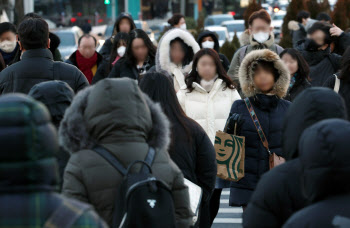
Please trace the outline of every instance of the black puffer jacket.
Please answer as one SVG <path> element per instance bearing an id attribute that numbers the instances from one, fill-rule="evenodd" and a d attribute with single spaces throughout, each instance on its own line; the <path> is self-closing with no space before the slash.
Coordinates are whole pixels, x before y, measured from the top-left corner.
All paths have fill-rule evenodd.
<path id="1" fill-rule="evenodd" d="M 89 84 L 82 72 L 74 66 L 60 62 L 54 62 L 52 54 L 49 49 L 35 49 L 33 50 L 28 50 L 24 52 L 21 61 L 18 62 L 8 67 L 0 73 L 0 94 L 18 92 L 27 94 L 32 87 L 40 82 L 56 80 L 60 80 L 69 84 L 72 89 L 76 92 L 88 86 Z"/>
<path id="2" fill-rule="evenodd" d="M 306 227 L 310 228 L 329 227 L 349 227 L 350 215 L 350 182 L 348 181 L 350 177 L 350 154 L 347 149 L 350 147 L 350 122 L 338 119 L 331 119 L 320 122 L 305 130 L 299 143 L 300 159 L 302 170 L 301 180 L 304 192 L 311 205 L 296 213 L 289 219 L 283 227 L 286 228 L 302 228 Z"/>
<path id="3" fill-rule="evenodd" d="M 337 72 L 340 68 L 341 56 L 330 52 L 330 47 L 322 51 L 312 52 L 305 50 L 305 40 L 300 40 L 297 44 L 296 48 L 303 56 L 309 65 L 310 69 L 310 73 L 311 83 L 312 86 L 322 86 L 327 80 L 330 76 Z"/>
<path id="4" fill-rule="evenodd" d="M 347 113 L 350 114 L 350 81 L 340 80 L 339 96 L 340 95 L 341 95 L 345 102 L 345 104 L 347 108 Z M 324 87 L 327 87 L 333 90 L 334 90 L 335 84 L 335 76 L 332 76 L 325 82 Z M 350 115 L 348 115 L 348 120 L 350 120 Z"/>
<path id="5" fill-rule="evenodd" d="M 276 227 L 281 227 L 292 214 L 307 205 L 306 199 L 302 194 L 300 183 L 301 168 L 299 159 L 298 144 L 301 135 L 305 129 L 313 124 L 325 119 L 334 118 L 346 118 L 346 111 L 341 97 L 329 89 L 321 88 L 310 88 L 301 93 L 290 107 L 285 117 L 283 129 L 283 153 L 288 162 L 273 169 L 267 173 L 261 178 L 248 206 L 243 215 L 243 223 L 244 227 L 267 227 L 271 228 Z"/>
<path id="6" fill-rule="evenodd" d="M 214 50 L 219 54 L 220 60 L 226 72 L 227 72 L 230 66 L 230 63 L 226 56 L 223 54 L 219 53 L 220 48 L 218 39 L 215 33 L 211 31 L 206 30 L 206 31 L 201 32 L 198 36 L 197 41 L 200 47 L 201 48 L 202 48 L 202 44 L 203 38 L 210 36 L 214 41 L 215 45 L 214 46 Z"/>
<path id="7" fill-rule="evenodd" d="M 70 105 L 72 101 L 74 96 L 74 92 L 67 83 L 60 81 L 49 81 L 47 82 L 43 82 L 33 86 L 28 95 L 41 102 L 47 107 L 51 115 L 52 122 L 56 127 L 58 129 L 61 121 L 64 117 L 65 111 Z M 63 173 L 70 156 L 68 152 L 61 147 L 59 151 L 55 155 L 59 165 L 59 172 L 62 181 L 63 179 Z M 60 185 L 63 184 L 61 180 Z"/>
<path id="8" fill-rule="evenodd" d="M 310 87 L 311 87 L 311 85 L 309 81 L 302 79 L 304 80 L 300 80 L 295 83 L 292 88 L 288 90 L 286 97 L 283 99 L 293 102 L 296 97 L 302 92 L 306 89 Z"/>

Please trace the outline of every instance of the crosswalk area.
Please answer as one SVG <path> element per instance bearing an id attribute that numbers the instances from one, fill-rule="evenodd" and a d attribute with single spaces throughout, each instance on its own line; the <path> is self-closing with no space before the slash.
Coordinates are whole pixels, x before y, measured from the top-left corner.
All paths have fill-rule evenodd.
<path id="1" fill-rule="evenodd" d="M 223 189 L 220 202 L 220 208 L 217 216 L 212 227 L 213 228 L 242 228 L 242 215 L 243 211 L 241 207 L 230 207 L 229 204 L 229 196 L 230 192 L 229 189 Z"/>

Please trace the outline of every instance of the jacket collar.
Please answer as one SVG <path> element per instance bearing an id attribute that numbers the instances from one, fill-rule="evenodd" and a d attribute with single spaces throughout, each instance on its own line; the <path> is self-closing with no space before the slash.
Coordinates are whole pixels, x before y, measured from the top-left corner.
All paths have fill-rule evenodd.
<path id="1" fill-rule="evenodd" d="M 74 52 L 73 52 L 69 58 L 69 62 L 70 60 L 73 64 L 73 65 L 77 66 L 76 53 L 78 52 L 76 51 Z M 97 51 L 97 64 L 98 66 L 103 59 L 103 56 L 99 53 Z"/>
<path id="2" fill-rule="evenodd" d="M 27 50 L 23 53 L 22 57 L 22 61 L 23 59 L 36 58 L 45 58 L 53 60 L 53 56 L 50 50 L 48 49 L 30 49 L 32 50 Z"/>
<path id="3" fill-rule="evenodd" d="M 271 31 L 269 39 L 262 44 L 259 43 L 253 39 L 253 35 L 250 35 L 250 45 L 255 46 L 262 46 L 266 48 L 270 48 L 273 44 L 274 46 L 274 33 L 272 32 Z"/>
<path id="4" fill-rule="evenodd" d="M 212 89 L 209 93 L 198 83 L 197 82 L 193 82 L 193 86 L 194 90 L 198 91 L 198 92 L 207 94 L 207 93 L 211 95 L 211 94 L 215 94 L 221 87 L 223 83 L 223 80 L 221 79 L 217 79 L 214 84 Z"/>

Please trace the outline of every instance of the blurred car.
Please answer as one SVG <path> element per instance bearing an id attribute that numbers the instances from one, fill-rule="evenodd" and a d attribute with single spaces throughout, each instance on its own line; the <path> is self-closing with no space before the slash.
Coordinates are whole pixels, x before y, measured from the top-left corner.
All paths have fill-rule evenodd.
<path id="1" fill-rule="evenodd" d="M 210 26 L 219 26 L 223 23 L 221 22 L 230 21 L 234 20 L 233 16 L 229 14 L 219 14 L 217 15 L 211 15 L 207 17 L 206 18 L 204 24 L 205 27 Z"/>
<path id="2" fill-rule="evenodd" d="M 218 38 L 220 47 L 227 41 L 231 41 L 229 35 L 229 34 L 226 27 L 218 26 L 209 26 L 204 28 L 204 29 L 207 30 L 214 32 L 218 35 Z"/>
<path id="3" fill-rule="evenodd" d="M 79 27 L 75 26 L 74 27 L 67 29 L 58 30 L 54 31 L 54 35 L 55 34 L 59 37 L 61 42 L 58 48 L 60 52 L 63 59 L 63 60 L 67 60 L 73 52 L 77 50 L 78 46 L 78 42 L 79 38 L 83 35 L 83 32 Z"/>
<path id="4" fill-rule="evenodd" d="M 286 11 L 283 11 L 281 10 L 279 11 L 272 16 L 272 25 L 274 28 L 274 33 L 276 38 L 280 37 L 282 27 L 283 23 L 283 20 L 286 14 Z"/>
<path id="5" fill-rule="evenodd" d="M 158 40 L 162 32 L 163 33 L 165 29 L 166 28 L 170 26 L 167 22 L 163 22 L 163 23 L 151 26 L 150 28 L 154 34 L 154 38 L 157 40 Z"/>
<path id="6" fill-rule="evenodd" d="M 267 11 L 270 15 L 273 13 L 273 7 L 271 7 L 271 5 L 266 3 L 262 3 L 264 4 L 261 4 L 261 7 Z"/>
<path id="7" fill-rule="evenodd" d="M 221 24 L 221 26 L 226 27 L 228 31 L 230 39 L 231 40 L 233 39 L 235 32 L 237 33 L 237 37 L 241 37 L 239 36 L 245 31 L 245 27 L 244 20 L 234 20 L 232 21 L 226 21 Z"/>

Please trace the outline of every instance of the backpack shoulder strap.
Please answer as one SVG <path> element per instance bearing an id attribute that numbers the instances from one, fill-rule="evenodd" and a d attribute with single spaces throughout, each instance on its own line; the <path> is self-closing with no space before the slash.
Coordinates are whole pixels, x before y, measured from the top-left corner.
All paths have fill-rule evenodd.
<path id="1" fill-rule="evenodd" d="M 248 46 L 248 45 L 244 46 L 240 49 L 240 64 L 241 64 L 246 54 L 246 53 Z"/>
<path id="2" fill-rule="evenodd" d="M 279 56 L 283 51 L 284 50 L 280 45 L 276 44 L 275 43 L 276 49 L 276 51 Z"/>
<path id="3" fill-rule="evenodd" d="M 44 228 L 69 228 L 73 226 L 76 221 L 80 218 L 83 213 L 91 208 L 92 207 L 87 204 L 86 204 L 73 200 L 63 199 L 61 204 L 53 213 L 45 223 L 43 227 Z"/>
<path id="4" fill-rule="evenodd" d="M 93 148 L 93 150 L 96 152 L 107 161 L 117 170 L 124 176 L 127 174 L 127 171 L 117 158 L 114 156 L 108 151 L 103 147 L 99 145 L 98 145 Z"/>
<path id="5" fill-rule="evenodd" d="M 248 110 L 249 113 L 256 128 L 259 136 L 261 140 L 261 141 L 266 149 L 270 155 L 272 154 L 270 150 L 269 149 L 269 145 L 265 135 L 258 119 L 253 107 L 250 102 L 249 98 L 245 98 L 244 101 Z"/>
<path id="6" fill-rule="evenodd" d="M 144 161 L 151 167 L 155 157 L 155 149 L 151 147 L 150 147 L 147 155 Z M 147 173 L 149 170 L 147 166 L 143 165 L 141 172 L 143 173 Z"/>
<path id="7" fill-rule="evenodd" d="M 340 85 L 340 79 L 336 76 L 338 75 L 334 74 L 335 78 L 335 82 L 334 91 L 337 93 L 339 93 Z"/>

